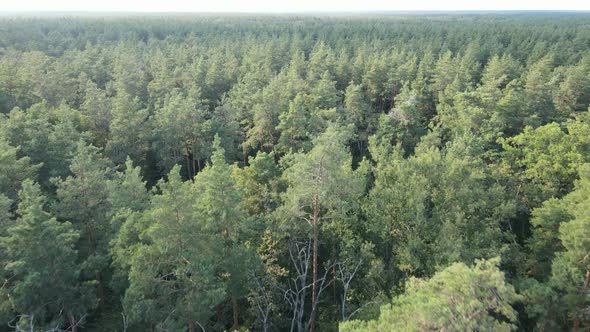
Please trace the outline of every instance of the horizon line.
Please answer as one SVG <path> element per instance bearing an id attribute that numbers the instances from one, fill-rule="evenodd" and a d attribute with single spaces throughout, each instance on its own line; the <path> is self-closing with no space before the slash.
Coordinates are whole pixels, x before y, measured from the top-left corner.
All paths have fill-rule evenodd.
<path id="1" fill-rule="evenodd" d="M 140 10 L 136 11 L 116 10 L 61 10 L 41 10 L 37 11 L 31 10 L 18 10 L 0 11 L 0 15 L 7 14 L 54 14 L 58 13 L 65 14 L 75 14 L 79 13 L 90 14 L 152 14 L 370 14 L 399 13 L 403 14 L 422 13 L 533 13 L 537 12 L 550 13 L 590 13 L 590 9 L 457 9 L 435 10 L 424 9 L 406 10 L 385 9 L 383 10 L 378 9 L 372 10 L 313 10 L 283 11 L 224 11 L 160 11 Z"/>

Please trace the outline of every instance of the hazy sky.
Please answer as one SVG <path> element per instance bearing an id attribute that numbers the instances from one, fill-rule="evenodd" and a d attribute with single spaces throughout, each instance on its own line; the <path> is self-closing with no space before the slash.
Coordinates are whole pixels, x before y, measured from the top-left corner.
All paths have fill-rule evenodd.
<path id="1" fill-rule="evenodd" d="M 342 0 L 338 1 L 334 0 L 218 0 L 0 0 L 0 12 L 13 11 L 94 11 L 173 12 L 283 12 L 328 11 L 355 11 L 398 10 L 402 11 L 413 10 L 590 10 L 590 0 L 360 0 L 352 1 Z"/>

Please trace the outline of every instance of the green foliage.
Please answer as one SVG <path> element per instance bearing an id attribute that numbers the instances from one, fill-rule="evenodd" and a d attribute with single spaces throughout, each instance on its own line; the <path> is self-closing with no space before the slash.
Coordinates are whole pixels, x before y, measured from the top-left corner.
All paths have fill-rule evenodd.
<path id="1" fill-rule="evenodd" d="M 142 213 L 149 207 L 151 197 L 151 193 L 147 190 L 146 185 L 142 178 L 140 167 L 134 167 L 131 160 L 127 158 L 125 171 L 116 173 L 114 179 L 108 183 L 108 189 L 110 194 L 108 200 L 112 208 L 110 226 L 113 231 L 113 237 L 110 242 L 110 254 L 113 260 L 113 265 L 115 269 L 113 280 L 113 287 L 122 293 L 127 286 L 128 272 L 130 264 L 129 259 L 134 249 L 134 246 L 140 243 L 139 235 L 140 231 L 137 226 Z"/>
<path id="2" fill-rule="evenodd" d="M 586 122 L 576 121 L 570 121 L 564 127 L 554 122 L 537 128 L 526 127 L 521 134 L 501 141 L 504 149 L 504 159 L 514 170 L 520 189 L 518 195 L 522 195 L 522 199 L 525 205 L 532 207 L 538 206 L 541 202 L 552 197 L 560 197 L 572 190 L 573 183 L 577 176 L 577 168 L 587 160 L 589 146 L 588 135 L 590 128 Z"/>
<path id="3" fill-rule="evenodd" d="M 76 245 L 79 235 L 71 223 L 58 221 L 45 211 L 46 199 L 41 193 L 40 186 L 28 180 L 23 183 L 23 187 L 19 195 L 20 203 L 17 211 L 18 217 L 6 230 L 0 240 L 0 246 L 5 257 L 3 273 L 7 278 L 0 292 L 0 308 L 4 314 L 12 314 L 18 325 L 28 326 L 30 320 L 35 325 L 51 327 L 58 326 L 67 326 L 71 317 L 81 317 L 92 304 L 86 285 L 81 285 L 79 281 L 80 267 L 76 263 Z"/>
<path id="4" fill-rule="evenodd" d="M 411 153 L 423 135 L 426 134 L 426 126 L 428 122 L 427 105 L 424 97 L 418 91 L 410 89 L 409 85 L 405 85 L 398 96 L 396 97 L 395 106 L 388 114 L 382 114 L 379 118 L 379 125 L 375 135 L 381 139 L 388 139 L 392 145 L 402 145 L 407 154 Z"/>
<path id="5" fill-rule="evenodd" d="M 564 249 L 557 253 L 553 261 L 552 268 L 551 283 L 563 294 L 562 300 L 570 309 L 576 319 L 580 319 L 580 315 L 587 321 L 586 315 L 576 308 L 584 308 L 588 306 L 587 296 L 588 292 L 587 286 L 590 279 L 590 264 L 588 260 L 590 249 L 589 233 L 590 229 L 590 220 L 587 213 L 589 206 L 588 191 L 590 187 L 590 167 L 586 164 L 580 171 L 581 180 L 576 184 L 576 190 L 567 196 L 566 201 L 572 216 L 571 220 L 561 223 L 559 230 L 559 240 Z"/>
<path id="6" fill-rule="evenodd" d="M 25 112 L 17 108 L 13 109 L 0 123 L 0 134 L 6 142 L 14 147 L 18 146 L 23 155 L 29 157 L 33 164 L 41 165 L 39 171 L 39 180 L 41 185 L 49 187 L 49 178 L 68 175 L 68 162 L 71 156 L 75 152 L 78 141 L 85 139 L 85 135 L 79 131 L 79 124 L 80 116 L 78 112 L 66 106 L 54 108 L 44 103 L 34 105 Z"/>
<path id="7" fill-rule="evenodd" d="M 277 149 L 280 151 L 288 152 L 288 149 L 292 149 L 296 152 L 309 150 L 312 144 L 311 139 L 314 134 L 311 129 L 311 124 L 314 120 L 312 117 L 312 113 L 306 104 L 305 97 L 304 95 L 298 94 L 289 105 L 289 111 L 280 115 L 279 118 L 280 121 L 277 129 L 281 131 Z"/>
<path id="8" fill-rule="evenodd" d="M 335 219 L 345 216 L 347 212 L 357 204 L 365 188 L 365 176 L 359 172 L 355 172 L 352 168 L 352 158 L 345 144 L 350 137 L 350 131 L 346 128 L 342 128 L 332 125 L 322 135 L 315 139 L 313 148 L 306 154 L 294 154 L 284 157 L 287 167 L 283 175 L 289 187 L 282 196 L 284 204 L 277 211 L 277 216 L 288 229 L 298 229 L 302 230 L 307 228 L 306 224 L 311 222 L 314 206 L 318 207 L 328 215 L 327 219 Z"/>
<path id="9" fill-rule="evenodd" d="M 416 278 L 453 279 L 447 286 L 469 298 L 460 286 L 478 284 L 480 271 L 488 271 L 496 284 L 499 268 L 523 296 L 517 323 L 507 303 L 500 314 L 483 315 L 478 329 L 556 330 L 588 327 L 586 232 L 587 169 L 590 153 L 590 55 L 589 16 L 582 13 L 500 13 L 492 15 L 437 15 L 270 16 L 126 17 L 0 18 L 0 238 L 4 241 L 0 250 L 2 322 L 41 329 L 73 329 L 74 323 L 89 331 L 118 330 L 275 330 L 300 329 L 335 330 L 339 321 L 373 318 L 383 298 L 395 298 L 411 285 L 399 304 L 382 312 L 400 326 L 416 323 L 408 308 L 416 301 L 425 312 L 422 318 L 434 324 L 448 318 L 445 306 L 430 307 L 425 298 L 441 304 L 447 293 L 431 294 L 429 280 L 407 282 Z M 41 305 L 39 296 L 60 298 L 56 291 L 62 289 L 72 307 Z M 61 281 L 47 271 L 50 261 L 41 259 L 39 248 L 45 248 L 65 278 Z M 34 214 L 29 201 L 18 198 L 19 190 L 40 198 Z M 468 269 L 475 261 L 501 256 L 503 264 L 483 263 Z M 474 307 L 490 304 L 474 285 L 482 301 L 471 301 Z M 18 307 L 5 295 L 18 290 Z M 19 245 L 16 241 L 35 241 L 36 245 Z M 356 321 L 345 326 L 373 324 Z"/>
<path id="10" fill-rule="evenodd" d="M 112 102 L 112 119 L 109 130 L 111 135 L 106 147 L 107 154 L 115 164 L 123 164 L 128 156 L 140 164 L 144 163 L 147 157 L 147 153 L 149 146 L 149 141 L 150 131 L 147 110 L 141 108 L 139 97 L 121 92 Z"/>
<path id="11" fill-rule="evenodd" d="M 110 124 L 112 119 L 111 108 L 111 100 L 107 98 L 106 92 L 98 87 L 92 80 L 87 80 L 85 87 L 85 93 L 84 100 L 80 106 L 80 110 L 82 115 L 82 122 L 92 133 L 95 140 L 94 145 L 101 147 L 105 147 L 110 135 Z"/>
<path id="12" fill-rule="evenodd" d="M 358 136 L 359 140 L 367 142 L 368 135 L 371 131 L 371 128 L 375 126 L 375 121 L 370 102 L 366 96 L 362 86 L 351 81 L 345 91 L 344 107 L 345 111 L 346 122 L 355 126 L 355 131 Z"/>
<path id="13" fill-rule="evenodd" d="M 461 263 L 456 263 L 437 273 L 431 279 L 412 279 L 407 283 L 405 293 L 394 299 L 393 304 L 382 307 L 381 313 L 378 320 L 365 322 L 355 321 L 345 323 L 340 326 L 341 331 L 399 331 L 450 330 L 507 331 L 516 330 L 517 311 L 511 306 L 521 298 L 510 284 L 506 283 L 504 273 L 498 269 L 499 259 L 494 259 L 477 261 L 475 266 L 471 268 Z"/>
<path id="14" fill-rule="evenodd" d="M 477 258 L 489 258 L 502 254 L 503 225 L 514 213 L 514 205 L 507 197 L 503 187 L 490 181 L 491 176 L 479 156 L 480 146 L 473 136 L 465 136 L 448 145 L 445 153 L 433 148 L 419 148 L 415 155 L 405 160 L 399 148 L 389 151 L 383 141 L 379 142 L 376 136 L 371 142 L 371 153 L 378 162 L 374 170 L 375 182 L 364 207 L 371 231 L 380 238 L 379 244 L 385 252 L 385 268 L 390 269 L 392 265 L 405 272 L 417 275 L 430 275 L 437 266 L 446 266 L 452 262 L 460 261 L 470 264 Z"/>
<path id="15" fill-rule="evenodd" d="M 216 263 L 223 245 L 207 229 L 208 225 L 203 221 L 199 211 L 194 206 L 195 187 L 189 182 L 183 182 L 178 174 L 180 168 L 176 167 L 169 174 L 168 181 L 158 183 L 161 194 L 153 197 L 136 228 L 139 233 L 139 242 L 129 249 L 129 286 L 125 292 L 124 309 L 134 323 L 158 324 L 163 328 L 173 326 L 178 328 L 192 320 L 206 325 L 216 305 L 222 301 L 225 294 L 224 286 L 218 276 L 219 267 Z"/>
<path id="16" fill-rule="evenodd" d="M 4 195 L 0 193 L 0 234 L 3 234 L 4 229 L 9 225 L 11 215 L 10 210 L 11 205 L 12 201 Z"/>
<path id="17" fill-rule="evenodd" d="M 154 117 L 154 129 L 155 145 L 154 149 L 158 154 L 158 159 L 166 174 L 175 164 L 185 164 L 188 169 L 186 170 L 191 178 L 196 171 L 194 161 L 204 159 L 207 152 L 207 148 L 211 142 L 208 134 L 210 122 L 205 119 L 206 111 L 199 98 L 198 93 L 190 91 L 188 96 L 175 91 L 165 99 L 164 106 L 160 109 L 156 110 Z"/>
<path id="18" fill-rule="evenodd" d="M 237 186 L 242 193 L 242 203 L 250 215 L 263 215 L 274 210 L 280 202 L 279 193 L 283 186 L 281 179 L 281 170 L 276 162 L 274 153 L 259 152 L 255 157 L 249 159 L 249 166 L 242 168 L 234 168 L 233 173 Z"/>
<path id="19" fill-rule="evenodd" d="M 586 107 L 590 102 L 590 56 L 586 54 L 577 65 L 566 68 L 564 73 L 562 74 L 564 78 L 554 96 L 554 103 L 558 111 L 563 114 L 570 114 L 578 112 L 584 112 L 588 109 Z"/>
<path id="20" fill-rule="evenodd" d="M 31 165 L 30 158 L 26 157 L 19 158 L 18 155 L 19 149 L 11 146 L 4 141 L 0 139 L 0 192 L 14 199 L 19 191 L 22 182 L 27 179 L 34 179 L 37 171 L 40 165 Z"/>
<path id="21" fill-rule="evenodd" d="M 529 274 L 543 280 L 550 276 L 551 268 L 551 263 L 554 257 L 555 253 L 561 251 L 563 248 L 558 238 L 559 232 L 559 227 L 562 223 L 571 219 L 570 213 L 560 200 L 553 198 L 544 202 L 542 206 L 533 210 L 531 220 L 532 230 L 532 234 L 527 244 L 530 251 L 529 270 Z"/>
<path id="22" fill-rule="evenodd" d="M 528 304 L 527 313 L 531 318 L 538 318 L 538 325 L 542 327 L 560 326 L 566 328 L 573 320 L 576 329 L 580 327 L 580 322 L 589 322 L 582 308 L 588 307 L 587 296 L 588 291 L 587 287 L 590 276 L 587 272 L 590 268 L 587 261 L 590 248 L 590 244 L 587 240 L 588 232 L 587 207 L 588 203 L 588 190 L 590 186 L 590 169 L 587 163 L 580 167 L 580 180 L 576 182 L 575 190 L 559 200 L 555 199 L 546 201 L 543 206 L 534 210 L 532 223 L 534 227 L 533 233 L 529 242 L 531 273 L 536 280 L 524 280 L 522 287 Z"/>
<path id="23" fill-rule="evenodd" d="M 255 257 L 249 247 L 245 245 L 247 240 L 252 236 L 252 223 L 248 220 L 241 201 L 241 195 L 232 176 L 232 167 L 225 162 L 224 150 L 220 145 L 220 138 L 216 136 L 213 145 L 214 152 L 211 158 L 211 164 L 198 174 L 195 180 L 195 189 L 198 194 L 194 208 L 198 210 L 201 216 L 204 229 L 214 235 L 222 248 L 217 262 L 225 275 L 224 280 L 227 285 L 227 294 L 231 295 L 233 302 L 246 294 L 248 271 Z"/>
<path id="24" fill-rule="evenodd" d="M 105 278 L 104 271 L 109 267 L 108 245 L 113 234 L 109 219 L 111 208 L 109 200 L 108 181 L 112 175 L 111 161 L 102 157 L 99 149 L 91 145 L 87 145 L 83 142 L 79 142 L 76 153 L 71 162 L 70 169 L 72 175 L 64 179 L 57 178 L 51 179 L 56 188 L 57 200 L 54 205 L 54 209 L 58 217 L 72 222 L 81 235 L 78 244 L 79 259 L 84 262 L 82 278 L 86 280 L 95 280 L 97 284 L 97 292 L 100 303 L 104 304 L 106 300 Z"/>

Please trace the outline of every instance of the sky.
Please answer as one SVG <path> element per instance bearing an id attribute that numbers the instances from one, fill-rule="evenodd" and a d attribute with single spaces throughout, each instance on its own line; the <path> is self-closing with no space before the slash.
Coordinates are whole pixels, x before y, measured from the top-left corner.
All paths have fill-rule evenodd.
<path id="1" fill-rule="evenodd" d="M 347 12 L 370 11 L 412 11 L 416 10 L 429 11 L 519 10 L 590 10 L 590 0 L 358 0 L 354 1 L 344 0 L 202 0 L 0 0 L 0 12 L 26 11 L 30 12 L 51 11 L 89 11 L 134 12 L 260 12 L 264 13 L 291 12 Z"/>

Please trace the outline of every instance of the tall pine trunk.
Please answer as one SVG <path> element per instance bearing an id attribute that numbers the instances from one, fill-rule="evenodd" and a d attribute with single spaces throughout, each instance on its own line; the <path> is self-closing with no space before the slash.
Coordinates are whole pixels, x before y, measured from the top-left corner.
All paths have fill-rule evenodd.
<path id="1" fill-rule="evenodd" d="M 97 288 L 99 303 L 100 308 L 105 305 L 105 288 L 103 283 L 102 278 L 101 270 L 95 270 L 95 276 L 97 283 Z M 89 236 L 89 244 L 93 255 L 97 257 L 97 247 L 94 232 L 94 227 L 88 224 L 87 229 Z"/>
<path id="2" fill-rule="evenodd" d="M 315 331 L 315 320 L 317 309 L 317 294 L 318 290 L 317 287 L 318 253 L 318 245 L 319 237 L 318 230 L 319 208 L 319 197 L 316 193 L 313 199 L 313 221 L 312 219 L 313 227 L 313 250 L 312 273 L 312 310 L 310 316 L 310 331 L 313 332 Z"/>
<path id="3" fill-rule="evenodd" d="M 71 332 L 77 332 L 77 326 L 76 321 L 73 315 L 71 314 L 69 314 L 69 321 L 71 329 Z"/>
<path id="4" fill-rule="evenodd" d="M 191 160 L 190 154 L 187 150 L 186 160 L 187 166 L 187 175 L 190 180 L 194 182 L 193 176 L 193 172 L 191 169 L 191 163 L 190 158 Z"/>
<path id="5" fill-rule="evenodd" d="M 99 299 L 99 303 L 100 307 L 105 305 L 106 297 L 104 283 L 102 279 L 102 274 L 100 270 L 96 271 L 96 276 L 98 292 Z"/>
<path id="6" fill-rule="evenodd" d="M 235 297 L 236 296 L 232 296 L 232 300 L 233 318 L 233 323 L 232 330 L 238 330 L 239 326 L 239 310 L 237 301 Z"/>
<path id="7" fill-rule="evenodd" d="M 584 282 L 582 288 L 582 297 L 586 298 L 586 293 L 588 286 L 590 282 L 590 271 L 589 269 L 586 273 Z M 580 329 L 581 320 L 579 316 L 577 316 L 574 321 L 573 325 L 572 332 L 576 332 Z"/>

